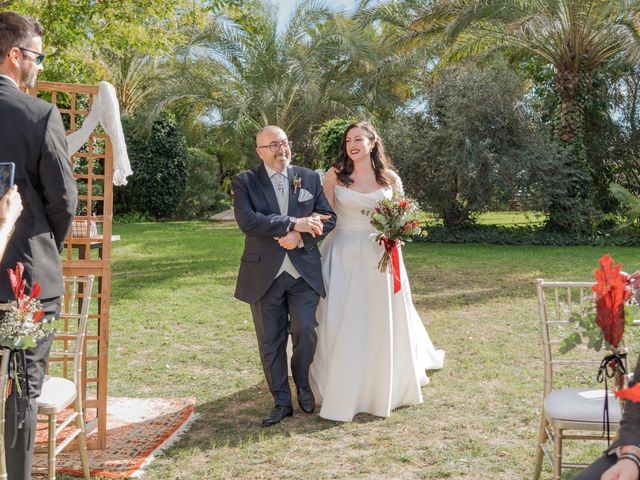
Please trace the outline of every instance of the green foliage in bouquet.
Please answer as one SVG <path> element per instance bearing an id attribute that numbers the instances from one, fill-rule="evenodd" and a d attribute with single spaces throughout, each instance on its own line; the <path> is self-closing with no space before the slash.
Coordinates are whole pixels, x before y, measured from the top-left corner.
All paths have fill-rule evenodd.
<path id="1" fill-rule="evenodd" d="M 376 237 L 376 241 L 380 241 L 383 236 L 388 239 L 402 242 L 412 242 L 414 236 L 418 236 L 422 234 L 422 230 L 419 226 L 418 214 L 419 210 L 418 205 L 413 201 L 406 198 L 402 195 L 394 193 L 391 198 L 383 198 L 373 212 L 363 210 L 362 213 L 371 216 L 371 223 L 376 229 L 379 232 Z"/>
<path id="2" fill-rule="evenodd" d="M 573 313 L 567 320 L 573 324 L 575 330 L 568 336 L 562 340 L 559 349 L 561 353 L 565 354 L 572 350 L 579 345 L 586 344 L 587 347 L 596 351 L 600 351 L 603 347 L 607 350 L 615 350 L 605 339 L 603 331 L 596 323 L 596 309 L 593 301 L 587 301 L 582 307 L 581 311 Z M 637 306 L 625 305 L 624 310 L 625 326 L 630 326 L 640 310 Z"/>

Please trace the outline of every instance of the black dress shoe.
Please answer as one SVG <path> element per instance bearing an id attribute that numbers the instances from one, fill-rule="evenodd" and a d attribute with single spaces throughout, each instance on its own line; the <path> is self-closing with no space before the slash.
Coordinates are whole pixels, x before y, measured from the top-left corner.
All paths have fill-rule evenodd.
<path id="1" fill-rule="evenodd" d="M 264 418 L 262 422 L 264 426 L 272 426 L 277 424 L 281 422 L 284 418 L 289 417 L 293 415 L 293 408 L 290 406 L 275 406 L 274 408 L 268 416 Z"/>
<path id="2" fill-rule="evenodd" d="M 298 403 L 303 412 L 308 413 L 313 413 L 315 408 L 315 399 L 313 393 L 309 387 L 299 387 L 297 390 Z"/>

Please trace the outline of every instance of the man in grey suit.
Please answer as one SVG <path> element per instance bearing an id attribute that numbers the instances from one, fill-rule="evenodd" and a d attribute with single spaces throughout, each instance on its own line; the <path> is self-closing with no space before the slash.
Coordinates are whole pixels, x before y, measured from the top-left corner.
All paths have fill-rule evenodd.
<path id="1" fill-rule="evenodd" d="M 68 155 L 64 126 L 58 109 L 49 103 L 20 92 L 19 86 L 34 87 L 37 75 L 43 68 L 42 26 L 34 20 L 11 12 L 0 12 L 0 162 L 15 162 L 15 182 L 21 194 L 24 208 L 0 265 L 0 302 L 12 301 L 13 295 L 6 272 L 8 267 L 14 268 L 18 260 L 24 264 L 24 276 L 30 288 L 37 281 L 41 286 L 40 298 L 47 319 L 54 319 L 60 312 L 60 297 L 63 293 L 62 267 L 59 253 L 70 228 L 76 210 L 77 190 Z M 35 347 L 22 352 L 16 369 L 26 371 L 25 385 L 22 390 L 23 396 L 18 396 L 16 387 L 7 401 L 5 439 L 8 476 L 10 480 L 30 480 L 38 398 L 41 391 L 53 334 Z"/>
<path id="2" fill-rule="evenodd" d="M 289 166 L 291 155 L 290 143 L 285 132 L 276 126 L 267 126 L 259 131 L 256 138 L 256 151 L 263 163 L 258 168 L 240 173 L 233 178 L 234 210 L 237 222 L 246 237 L 235 294 L 237 298 L 250 304 L 258 341 L 260 355 L 266 379 L 275 401 L 275 407 L 263 421 L 264 426 L 274 425 L 293 414 L 286 355 L 286 348 L 289 332 L 292 338 L 293 350 L 291 367 L 300 408 L 307 413 L 314 412 L 315 400 L 308 383 L 308 373 L 316 348 L 315 313 L 320 297 L 325 295 L 318 242 L 334 228 L 336 216 L 325 197 L 318 173 L 305 168 Z"/>

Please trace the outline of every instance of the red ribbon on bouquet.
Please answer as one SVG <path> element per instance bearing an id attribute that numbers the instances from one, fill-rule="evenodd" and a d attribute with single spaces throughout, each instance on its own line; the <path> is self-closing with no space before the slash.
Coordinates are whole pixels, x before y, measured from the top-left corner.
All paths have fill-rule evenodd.
<path id="1" fill-rule="evenodd" d="M 382 235 L 379 240 L 379 244 L 383 245 L 386 253 L 391 260 L 391 273 L 393 278 L 394 284 L 394 293 L 396 293 L 401 289 L 400 268 L 399 254 L 398 247 L 398 243 L 396 240 L 390 239 Z"/>

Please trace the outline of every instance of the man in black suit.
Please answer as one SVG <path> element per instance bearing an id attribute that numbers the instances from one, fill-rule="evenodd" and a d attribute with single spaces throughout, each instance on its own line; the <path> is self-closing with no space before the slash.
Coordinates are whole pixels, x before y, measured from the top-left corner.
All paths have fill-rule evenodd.
<path id="1" fill-rule="evenodd" d="M 627 401 L 625 407 L 617 440 L 602 456 L 586 469 L 574 476 L 572 480 L 640 480 L 640 403 Z M 631 387 L 640 380 L 640 356 L 634 372 L 634 380 L 630 383 Z"/>
<path id="2" fill-rule="evenodd" d="M 42 26 L 34 20 L 11 12 L 0 12 L 0 162 L 15 162 L 15 182 L 21 194 L 24 208 L 0 265 L 0 302 L 14 300 L 6 271 L 8 267 L 15 268 L 17 261 L 24 263 L 24 276 L 30 288 L 37 281 L 41 286 L 40 298 L 47 319 L 54 319 L 60 312 L 60 297 L 63 293 L 62 267 L 59 253 L 70 228 L 76 210 L 77 190 L 67 150 L 64 126 L 58 109 L 49 103 L 20 92 L 19 86 L 34 87 L 38 73 L 43 70 Z M 25 351 L 19 362 L 26 371 L 26 379 L 22 392 L 25 397 L 18 397 L 15 387 L 7 401 L 5 439 L 8 476 L 10 480 L 30 480 L 38 398 L 41 390 L 53 334 L 34 347 Z"/>
<path id="3" fill-rule="evenodd" d="M 298 404 L 305 413 L 312 413 L 315 407 L 315 400 L 308 383 L 308 373 L 316 348 L 315 313 L 320 296 L 325 296 L 318 243 L 335 225 L 336 217 L 324 194 L 319 175 L 310 169 L 289 166 L 291 155 L 290 143 L 284 131 L 274 126 L 267 126 L 259 131 L 256 138 L 256 152 L 264 163 L 255 169 L 238 174 L 233 178 L 234 210 L 237 223 L 246 236 L 235 295 L 239 299 L 250 304 L 258 341 L 260 355 L 266 379 L 275 401 L 275 407 L 263 421 L 264 426 L 275 425 L 293 413 L 287 366 L 286 349 L 289 332 L 292 338 L 293 352 L 291 360 L 291 370 L 297 389 Z"/>

